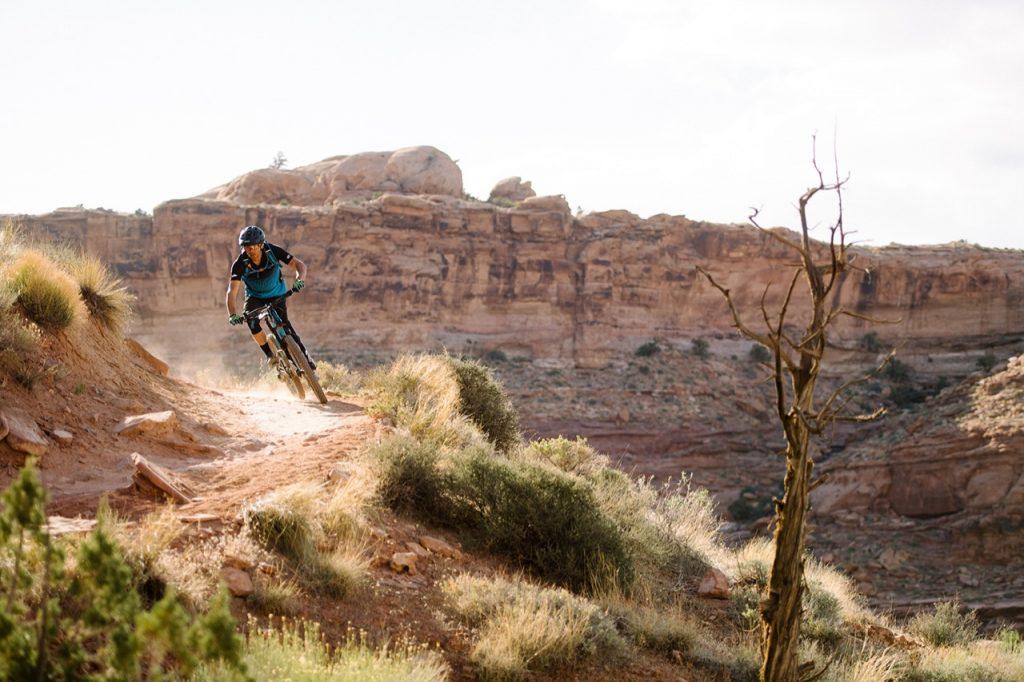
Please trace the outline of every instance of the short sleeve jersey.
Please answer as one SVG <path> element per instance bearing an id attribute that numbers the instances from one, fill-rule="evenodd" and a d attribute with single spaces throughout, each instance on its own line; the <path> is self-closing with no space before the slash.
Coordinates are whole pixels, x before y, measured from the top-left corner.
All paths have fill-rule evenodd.
<path id="1" fill-rule="evenodd" d="M 257 266 L 243 250 L 233 263 L 231 270 L 231 280 L 241 280 L 245 286 L 245 294 L 247 298 L 273 298 L 284 295 L 287 290 L 281 270 L 281 264 L 288 264 L 293 260 L 293 256 L 284 249 L 274 244 L 266 243 L 263 257 Z"/>

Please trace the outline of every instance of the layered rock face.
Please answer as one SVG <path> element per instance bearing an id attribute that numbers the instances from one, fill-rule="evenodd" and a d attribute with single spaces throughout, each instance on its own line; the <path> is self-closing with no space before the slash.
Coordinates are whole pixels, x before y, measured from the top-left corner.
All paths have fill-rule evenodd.
<path id="1" fill-rule="evenodd" d="M 743 353 L 750 346 L 736 338 L 722 297 L 695 273 L 696 264 L 711 270 L 732 291 L 740 308 L 756 321 L 762 292 L 769 282 L 768 307 L 779 305 L 790 261 L 782 246 L 753 228 L 697 222 L 682 216 L 657 215 L 646 220 L 622 210 L 572 217 L 562 197 L 530 197 L 510 209 L 446 196 L 385 194 L 372 200 L 317 206 L 251 204 L 205 198 L 170 201 L 157 207 L 152 219 L 94 211 L 64 211 L 17 219 L 30 229 L 81 244 L 113 266 L 138 296 L 139 335 L 163 352 L 228 347 L 240 337 L 224 324 L 223 296 L 240 226 L 262 224 L 270 240 L 292 251 L 310 266 L 310 290 L 293 299 L 305 338 L 316 349 L 417 349 L 444 346 L 460 351 L 467 343 L 541 359 L 563 360 L 581 367 L 604 367 L 653 337 L 685 342 L 697 336 L 712 337 L 711 353 Z M 866 271 L 851 272 L 840 288 L 841 304 L 857 313 L 902 320 L 901 324 L 878 327 L 884 344 L 903 342 L 903 356 L 969 351 L 1019 337 L 1024 331 L 1024 260 L 1019 252 L 956 245 L 860 249 L 858 262 Z M 845 317 L 832 340 L 838 348 L 854 347 L 869 323 Z M 243 189 L 256 180 L 232 183 Z"/>

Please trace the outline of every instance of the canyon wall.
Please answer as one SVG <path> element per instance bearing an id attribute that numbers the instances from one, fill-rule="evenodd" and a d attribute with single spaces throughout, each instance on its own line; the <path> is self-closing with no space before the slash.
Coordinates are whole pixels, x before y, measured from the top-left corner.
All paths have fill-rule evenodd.
<path id="1" fill-rule="evenodd" d="M 761 293 L 770 281 L 769 306 L 777 305 L 785 287 L 790 257 L 773 238 L 750 227 L 697 222 L 682 216 L 657 215 L 645 220 L 623 210 L 574 217 L 559 197 L 535 197 L 511 209 L 445 195 L 386 195 L 324 206 L 248 205 L 208 198 L 169 201 L 157 207 L 152 218 L 91 210 L 60 210 L 46 215 L 14 217 L 31 232 L 81 245 L 110 264 L 138 296 L 136 334 L 174 356 L 176 349 L 238 348 L 241 334 L 227 326 L 223 298 L 240 227 L 260 223 L 270 238 L 308 263 L 310 289 L 291 300 L 307 343 L 320 350 L 452 348 L 498 349 L 536 359 L 563 360 L 581 367 L 600 367 L 628 354 L 653 337 L 684 341 L 701 335 L 712 339 L 712 352 L 735 353 L 746 347 L 736 339 L 722 298 L 694 269 L 701 264 L 731 289 L 740 308 L 756 320 Z M 856 313 L 901 320 L 898 325 L 874 326 L 885 343 L 901 344 L 904 356 L 933 355 L 995 346 L 1024 336 L 1024 259 L 1019 251 L 987 249 L 959 243 L 941 246 L 857 248 L 859 267 L 841 285 L 841 304 Z M 832 339 L 837 347 L 854 348 L 869 324 L 845 317 Z"/>

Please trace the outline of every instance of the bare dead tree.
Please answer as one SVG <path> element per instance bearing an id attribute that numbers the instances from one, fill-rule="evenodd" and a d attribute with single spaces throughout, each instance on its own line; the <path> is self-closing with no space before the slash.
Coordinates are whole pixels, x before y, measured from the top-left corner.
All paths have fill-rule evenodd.
<path id="1" fill-rule="evenodd" d="M 807 519 L 811 491 L 825 481 L 821 478 L 811 481 L 814 463 L 809 452 L 810 440 L 838 421 L 867 422 L 884 414 L 884 407 L 869 414 L 849 414 L 850 388 L 874 375 L 890 360 L 891 355 L 872 373 L 843 383 L 820 401 L 815 392 L 831 326 L 842 316 L 881 322 L 841 307 L 838 294 L 852 265 L 855 255 L 848 252 L 847 233 L 843 220 L 843 188 L 849 178 L 840 178 L 837 161 L 834 180 L 826 182 L 816 159 L 816 152 L 812 152 L 812 162 L 819 181 L 799 197 L 800 234 L 797 239 L 777 231 L 764 229 L 758 222 L 756 208 L 749 217 L 751 224 L 785 246 L 797 259 L 779 311 L 770 315 L 766 301 L 771 282 L 765 288 L 759 303 L 764 330 L 759 331 L 745 323 L 730 292 L 701 267 L 696 268 L 725 298 L 733 319 L 733 325 L 741 334 L 770 350 L 772 356 L 769 366 L 775 390 L 777 416 L 786 436 L 786 469 L 783 500 L 775 499 L 776 519 L 774 539 L 775 553 L 766 594 L 760 604 L 762 651 L 761 679 L 767 682 L 786 682 L 817 679 L 826 669 L 814 670 L 814 663 L 800 665 L 797 654 L 800 629 Z M 836 220 L 830 225 L 828 245 L 810 240 L 807 213 L 808 203 L 819 194 L 833 194 L 837 203 Z M 797 339 L 786 324 L 794 293 L 802 279 L 809 293 L 809 317 L 802 335 Z"/>

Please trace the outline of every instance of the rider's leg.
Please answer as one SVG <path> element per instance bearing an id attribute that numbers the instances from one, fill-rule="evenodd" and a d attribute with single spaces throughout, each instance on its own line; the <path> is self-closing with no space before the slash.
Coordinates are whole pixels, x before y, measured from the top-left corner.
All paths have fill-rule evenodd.
<path id="1" fill-rule="evenodd" d="M 247 323 L 251 333 L 255 341 L 268 359 L 272 357 L 272 352 L 268 342 L 266 336 L 261 327 L 258 319 L 250 319 Z M 246 299 L 246 312 L 250 311 L 250 301 L 254 299 Z M 251 307 L 255 307 L 254 303 Z"/>

